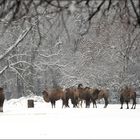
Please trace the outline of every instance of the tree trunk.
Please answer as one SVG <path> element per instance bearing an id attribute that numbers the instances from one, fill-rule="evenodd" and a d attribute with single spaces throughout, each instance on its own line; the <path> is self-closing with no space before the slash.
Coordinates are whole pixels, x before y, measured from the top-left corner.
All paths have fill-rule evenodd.
<path id="1" fill-rule="evenodd" d="M 4 105 L 5 96 L 3 92 L 3 88 L 0 87 L 0 112 L 3 112 L 3 103 Z"/>

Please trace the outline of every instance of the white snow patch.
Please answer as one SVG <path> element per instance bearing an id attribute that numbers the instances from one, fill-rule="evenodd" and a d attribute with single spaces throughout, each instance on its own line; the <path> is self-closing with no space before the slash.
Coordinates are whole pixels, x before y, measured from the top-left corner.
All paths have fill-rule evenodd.
<path id="1" fill-rule="evenodd" d="M 5 101 L 4 106 L 4 112 L 0 114 L 0 139 L 27 139 L 25 138 L 32 139 L 46 139 L 51 138 L 56 139 L 54 138 L 61 139 L 95 139 L 113 139 L 113 138 L 117 139 L 121 138 L 130 139 L 135 139 L 140 138 L 139 132 L 140 120 L 139 122 L 140 116 L 140 105 L 137 105 L 137 108 L 134 110 L 130 109 L 126 109 L 126 104 L 123 110 L 120 109 L 120 105 L 108 105 L 108 108 L 104 109 L 102 104 L 98 104 L 98 108 L 92 108 L 92 106 L 89 108 L 75 108 L 69 107 L 71 108 L 62 108 L 61 101 L 57 101 L 55 109 L 52 109 L 50 103 L 46 103 L 41 97 L 35 96 L 33 97 L 23 97 L 19 99 L 12 99 L 8 101 Z M 27 99 L 35 99 L 35 108 L 27 108 Z"/>

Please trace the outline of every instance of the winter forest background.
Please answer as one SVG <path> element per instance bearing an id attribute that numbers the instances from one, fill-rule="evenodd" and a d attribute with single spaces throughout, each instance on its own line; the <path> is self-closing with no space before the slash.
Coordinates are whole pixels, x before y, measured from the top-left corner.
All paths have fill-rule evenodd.
<path id="1" fill-rule="evenodd" d="M 5 93 L 7 99 L 16 98 L 33 94 L 37 95 L 41 95 L 46 86 L 50 88 L 59 86 L 66 87 L 75 86 L 81 83 L 85 86 L 96 87 L 105 87 L 109 89 L 112 103 L 119 103 L 119 91 L 122 86 L 127 85 L 133 85 L 138 93 L 140 86 L 140 26 L 140 0 L 59 0 L 10 0 L 12 1 L 2 0 L 0 2 L 0 86 L 4 87 Z"/>

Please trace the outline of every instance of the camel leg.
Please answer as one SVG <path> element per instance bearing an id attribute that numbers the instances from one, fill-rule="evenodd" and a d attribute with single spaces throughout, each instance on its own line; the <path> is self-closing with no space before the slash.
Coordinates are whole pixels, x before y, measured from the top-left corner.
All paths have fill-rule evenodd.
<path id="1" fill-rule="evenodd" d="M 65 106 L 69 108 L 70 107 L 69 104 L 69 99 L 67 98 L 65 102 Z"/>
<path id="2" fill-rule="evenodd" d="M 123 103 L 125 102 L 121 101 L 121 108 L 119 109 L 123 109 Z"/>
<path id="3" fill-rule="evenodd" d="M 136 109 L 136 104 L 135 104 L 133 109 Z"/>
<path id="4" fill-rule="evenodd" d="M 66 103 L 64 99 L 62 99 L 62 109 L 65 105 L 66 108 Z"/>
<path id="5" fill-rule="evenodd" d="M 86 102 L 86 108 L 89 108 L 90 106 L 90 100 L 87 99 Z"/>
<path id="6" fill-rule="evenodd" d="M 134 99 L 134 109 L 136 109 L 136 99 Z"/>
<path id="7" fill-rule="evenodd" d="M 68 100 L 66 99 L 62 99 L 62 108 L 65 107 L 69 107 L 68 102 Z"/>
<path id="8" fill-rule="evenodd" d="M 134 103 L 134 108 L 132 109 L 136 109 L 136 99 Z"/>
<path id="9" fill-rule="evenodd" d="M 76 108 L 76 100 L 74 98 L 73 103 L 73 108 Z"/>
<path id="10" fill-rule="evenodd" d="M 70 106 L 69 105 L 69 99 L 67 99 L 66 101 L 66 105 L 69 109 Z"/>
<path id="11" fill-rule="evenodd" d="M 96 101 L 94 105 L 95 105 L 95 108 L 97 108 L 97 106 Z"/>
<path id="12" fill-rule="evenodd" d="M 93 100 L 93 109 L 95 104 L 95 108 L 97 108 L 97 105 L 95 100 Z"/>
<path id="13" fill-rule="evenodd" d="M 0 107 L 0 112 L 3 112 L 3 107 Z"/>
<path id="14" fill-rule="evenodd" d="M 121 108 L 119 109 L 123 109 L 123 105 L 124 101 L 123 97 L 121 95 L 120 100 L 121 104 Z"/>
<path id="15" fill-rule="evenodd" d="M 136 104 L 133 104 L 131 108 L 132 109 L 136 109 Z"/>
<path id="16" fill-rule="evenodd" d="M 77 108 L 79 108 L 78 103 L 78 97 L 75 102 Z"/>
<path id="17" fill-rule="evenodd" d="M 51 101 L 51 105 L 53 109 L 53 101 Z"/>
<path id="18" fill-rule="evenodd" d="M 94 102 L 95 108 L 97 108 L 97 106 L 96 101 Z"/>
<path id="19" fill-rule="evenodd" d="M 73 108 L 76 108 L 76 100 L 75 99 L 71 99 L 71 103 L 73 104 Z"/>
<path id="20" fill-rule="evenodd" d="M 54 100 L 54 107 L 55 109 L 56 102 Z"/>
<path id="21" fill-rule="evenodd" d="M 87 103 L 85 99 L 85 108 L 87 108 Z"/>
<path id="22" fill-rule="evenodd" d="M 136 107 L 136 101 L 137 100 L 133 99 L 133 103 L 131 109 L 135 109 Z"/>
<path id="23" fill-rule="evenodd" d="M 134 99 L 133 102 L 131 109 L 133 109 L 134 105 Z"/>
<path id="24" fill-rule="evenodd" d="M 108 104 L 108 99 L 106 98 L 104 98 L 105 102 L 105 104 L 104 108 L 106 108 Z"/>
<path id="25" fill-rule="evenodd" d="M 126 101 L 127 107 L 128 110 L 129 108 L 128 101 Z"/>
<path id="26" fill-rule="evenodd" d="M 55 101 L 51 101 L 52 108 L 55 108 Z"/>
<path id="27" fill-rule="evenodd" d="M 123 104 L 121 104 L 121 108 L 119 109 L 123 109 Z"/>
<path id="28" fill-rule="evenodd" d="M 81 98 L 80 105 L 82 109 L 83 100 Z"/>
<path id="29" fill-rule="evenodd" d="M 65 102 L 62 98 L 62 109 L 65 104 Z"/>

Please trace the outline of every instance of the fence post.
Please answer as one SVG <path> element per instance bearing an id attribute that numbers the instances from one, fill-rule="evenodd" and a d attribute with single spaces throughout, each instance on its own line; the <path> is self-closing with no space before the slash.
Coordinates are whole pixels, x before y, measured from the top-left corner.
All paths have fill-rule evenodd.
<path id="1" fill-rule="evenodd" d="M 34 100 L 33 99 L 29 99 L 27 102 L 28 104 L 28 108 L 34 108 Z"/>

